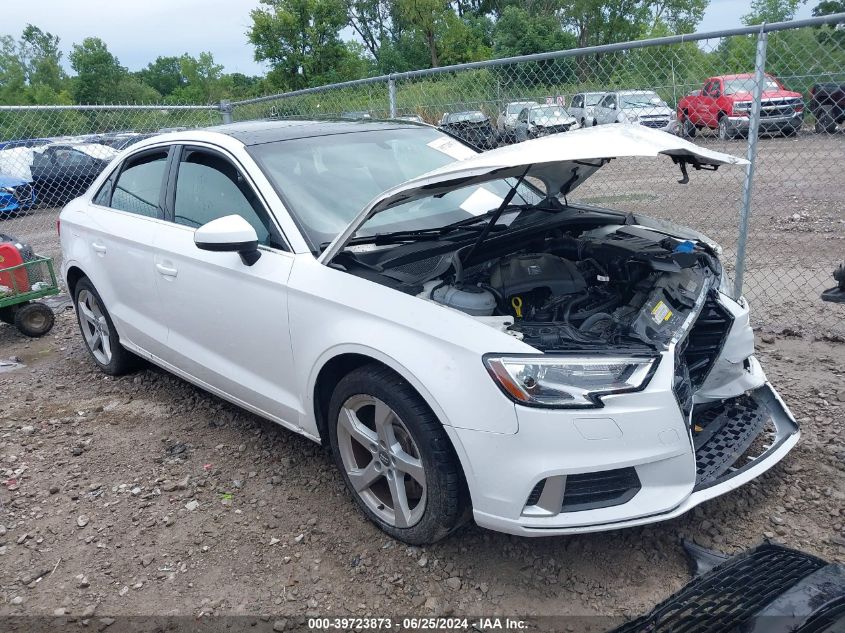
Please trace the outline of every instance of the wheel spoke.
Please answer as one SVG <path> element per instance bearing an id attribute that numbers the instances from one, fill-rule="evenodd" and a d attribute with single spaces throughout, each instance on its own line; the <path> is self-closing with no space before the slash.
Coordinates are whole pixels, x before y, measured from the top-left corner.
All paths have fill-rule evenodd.
<path id="1" fill-rule="evenodd" d="M 95 331 L 91 337 L 90 342 L 89 340 L 89 345 L 92 351 L 96 351 L 99 346 L 100 346 L 102 342 L 102 338 L 99 331 Z"/>
<path id="2" fill-rule="evenodd" d="M 351 409 L 343 407 L 340 418 L 341 426 L 349 435 L 352 438 L 369 450 L 371 445 L 378 445 L 378 438 L 376 434 L 365 426 L 359 421 L 355 412 Z"/>
<path id="3" fill-rule="evenodd" d="M 356 491 L 361 492 L 372 486 L 382 475 L 381 471 L 377 466 L 377 458 L 374 458 L 365 468 L 349 471 L 347 474 L 352 484 Z"/>
<path id="4" fill-rule="evenodd" d="M 105 331 L 100 334 L 101 344 L 101 348 L 107 360 L 111 361 L 111 356 L 110 339 L 109 335 Z"/>
<path id="5" fill-rule="evenodd" d="M 409 526 L 411 515 L 411 510 L 408 503 L 404 479 L 404 475 L 400 474 L 387 478 L 390 492 L 392 500 L 396 526 L 402 528 Z"/>
<path id="6" fill-rule="evenodd" d="M 393 411 L 382 401 L 376 399 L 375 404 L 375 413 L 374 420 L 379 439 L 385 448 L 391 449 L 396 442 L 393 429 L 394 415 Z"/>
<path id="7" fill-rule="evenodd" d="M 81 301 L 78 305 L 80 312 L 86 321 L 93 325 L 95 325 L 97 321 L 96 317 L 90 308 L 86 303 Z"/>
<path id="8" fill-rule="evenodd" d="M 424 487 L 425 485 L 425 473 L 420 459 L 414 457 L 402 449 L 397 444 L 396 447 L 392 452 L 392 456 L 395 461 L 395 468 L 402 473 L 406 473 Z"/>

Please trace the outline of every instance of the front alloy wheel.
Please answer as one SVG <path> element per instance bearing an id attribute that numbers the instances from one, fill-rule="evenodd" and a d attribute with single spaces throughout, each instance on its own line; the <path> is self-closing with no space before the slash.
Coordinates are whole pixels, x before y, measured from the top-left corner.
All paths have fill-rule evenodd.
<path id="1" fill-rule="evenodd" d="M 722 116 L 719 120 L 718 124 L 718 128 L 719 136 L 720 140 L 729 140 L 733 138 L 733 134 L 730 129 L 728 124 L 728 120 L 726 116 Z"/>
<path id="2" fill-rule="evenodd" d="M 387 405 L 376 397 L 360 394 L 351 397 L 342 406 L 338 419 L 338 446 L 346 473 L 356 492 L 367 507 L 389 525 L 401 528 L 407 528 L 419 522 L 425 508 L 426 498 L 425 470 L 419 456 L 419 449 L 399 416 Z"/>
<path id="3" fill-rule="evenodd" d="M 348 489 L 363 513 L 381 529 L 395 538 L 414 545 L 430 544 L 445 537 L 464 522 L 468 507 L 466 487 L 454 449 L 440 421 L 410 384 L 387 367 L 377 364 L 368 364 L 353 370 L 337 383 L 327 409 L 328 437 L 334 458 Z"/>

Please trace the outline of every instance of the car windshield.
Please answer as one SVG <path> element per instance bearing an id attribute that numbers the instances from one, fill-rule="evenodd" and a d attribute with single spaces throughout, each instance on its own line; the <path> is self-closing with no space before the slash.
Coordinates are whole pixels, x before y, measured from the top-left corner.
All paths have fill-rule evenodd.
<path id="1" fill-rule="evenodd" d="M 627 94 L 621 95 L 622 108 L 664 107 L 666 104 L 655 92 L 641 92 L 643 93 Z"/>
<path id="2" fill-rule="evenodd" d="M 536 108 L 532 108 L 530 112 L 531 114 L 532 120 L 539 120 L 555 118 L 568 117 L 569 115 L 565 108 L 555 105 L 553 106 L 543 106 Z"/>
<path id="3" fill-rule="evenodd" d="M 724 80 L 724 93 L 730 95 L 744 93 L 752 93 L 755 87 L 755 81 L 754 77 L 744 77 Z M 778 90 L 781 88 L 774 79 L 767 77 L 764 84 L 764 90 Z"/>
<path id="4" fill-rule="evenodd" d="M 450 114 L 446 116 L 446 123 L 480 122 L 485 121 L 486 117 L 483 112 L 477 111 L 475 112 L 466 112 Z"/>
<path id="5" fill-rule="evenodd" d="M 585 95 L 586 106 L 594 106 L 598 104 L 604 95 L 601 93 L 594 93 Z"/>
<path id="6" fill-rule="evenodd" d="M 287 140 L 248 147 L 250 152 L 277 190 L 303 233 L 315 248 L 330 241 L 343 231 L 364 207 L 385 190 L 459 159 L 472 156 L 475 152 L 458 141 L 429 128 L 400 128 Z M 455 191 L 438 198 L 429 198 L 401 205 L 378 214 L 357 233 L 362 236 L 399 231 L 433 228 L 486 212 L 501 203 L 510 185 L 503 180 Z M 540 201 L 535 189 L 523 185 L 513 203 L 523 200 L 534 203 Z"/>

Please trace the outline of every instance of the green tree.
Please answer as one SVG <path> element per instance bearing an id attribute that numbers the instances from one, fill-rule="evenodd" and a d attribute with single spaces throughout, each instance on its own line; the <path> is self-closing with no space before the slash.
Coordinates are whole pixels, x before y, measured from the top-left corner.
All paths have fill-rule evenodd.
<path id="1" fill-rule="evenodd" d="M 19 53 L 28 84 L 33 87 L 40 86 L 47 87 L 56 93 L 62 90 L 66 76 L 61 66 L 61 60 L 62 54 L 59 47 L 60 38 L 29 24 L 24 28 L 19 45 Z"/>
<path id="2" fill-rule="evenodd" d="M 340 39 L 339 32 L 346 23 L 347 15 L 344 0 L 260 0 L 264 8 L 256 8 L 250 13 L 253 23 L 248 34 L 249 39 L 255 48 L 255 60 L 271 62 L 273 68 L 267 78 L 278 87 L 284 89 L 297 89 L 319 83 L 349 60 L 350 50 Z"/>
<path id="3" fill-rule="evenodd" d="M 112 101 L 115 87 L 127 76 L 127 70 L 121 66 L 118 59 L 109 51 L 105 43 L 101 39 L 94 37 L 84 38 L 82 44 L 74 44 L 69 57 L 72 69 L 78 74 L 73 81 L 72 95 L 77 103 L 107 103 Z"/>
<path id="4" fill-rule="evenodd" d="M 180 58 L 175 56 L 158 56 L 155 61 L 149 63 L 147 67 L 135 74 L 144 83 L 150 86 L 156 90 L 163 96 L 167 97 L 184 85 L 184 79 L 180 62 Z"/>
<path id="5" fill-rule="evenodd" d="M 446 23 L 452 11 L 445 0 L 397 0 L 398 13 L 403 23 L 407 25 L 408 29 L 414 32 L 424 41 L 430 55 L 430 67 L 436 67 L 440 66 L 437 37 L 439 32 L 442 33 L 446 28 Z"/>
<path id="6" fill-rule="evenodd" d="M 793 19 L 799 7 L 807 2 L 804 0 L 752 0 L 751 5 L 751 11 L 742 18 L 744 24 L 749 25 L 759 24 L 763 22 L 775 22 L 788 21 Z"/>
<path id="7" fill-rule="evenodd" d="M 490 59 L 493 55 L 493 21 L 486 16 L 478 17 L 468 14 L 461 18 L 451 12 L 446 15 L 439 38 L 439 44 L 441 51 L 440 60 L 443 65 L 449 65 Z"/>

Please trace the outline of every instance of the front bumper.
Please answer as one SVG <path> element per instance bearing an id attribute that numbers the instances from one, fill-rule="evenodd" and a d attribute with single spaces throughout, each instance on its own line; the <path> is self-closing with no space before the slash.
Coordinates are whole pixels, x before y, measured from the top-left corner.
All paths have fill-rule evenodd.
<path id="1" fill-rule="evenodd" d="M 520 432 L 513 436 L 496 436 L 497 447 L 487 446 L 489 459 L 498 475 L 487 474 L 497 480 L 485 500 L 473 499 L 475 520 L 481 527 L 524 536 L 544 536 L 603 531 L 652 523 L 677 517 L 704 502 L 733 490 L 757 477 L 780 461 L 798 441 L 800 432 L 796 421 L 771 385 L 765 383 L 746 396 L 759 405 L 763 419 L 747 423 L 730 418 L 721 433 L 696 448 L 688 436 L 683 436 L 667 418 L 665 427 L 656 433 L 655 442 L 644 442 L 636 427 L 660 412 L 648 405 L 628 412 L 626 417 L 601 409 L 604 418 L 586 416 L 572 420 L 571 429 L 555 435 L 569 436 L 562 442 L 551 442 L 548 434 L 552 429 L 537 420 L 520 420 Z M 600 460 L 602 470 L 635 471 L 639 486 L 629 495 L 620 495 L 621 503 L 607 507 L 592 508 L 587 504 L 546 516 L 525 505 L 540 480 L 554 483 L 545 487 L 558 497 L 558 507 L 565 506 L 566 477 L 596 470 Z M 766 448 L 745 463 L 735 462 L 754 440 L 769 442 Z M 511 445 L 513 440 L 531 434 L 532 450 L 522 451 Z M 551 465 L 529 481 L 523 474 Z M 507 460 L 492 458 L 504 448 Z M 560 419 L 559 426 L 570 426 Z M 596 433 L 589 439 L 584 433 Z M 571 450 L 560 450 L 568 444 Z"/>
<path id="2" fill-rule="evenodd" d="M 754 336 L 749 324 L 747 303 L 717 295 L 727 329 L 717 349 L 702 345 L 701 335 L 709 342 L 717 315 L 709 298 L 702 313 L 704 331 L 693 328 L 684 347 L 665 350 L 648 385 L 641 391 L 602 397 L 602 409 L 546 409 L 517 406 L 518 432 L 508 435 L 446 427 L 462 461 L 470 490 L 476 522 L 483 527 L 514 534 L 538 536 L 600 531 L 651 523 L 676 517 L 701 503 L 732 490 L 762 474 L 783 458 L 799 440 L 800 432 L 793 416 L 769 383 L 753 354 Z M 676 371 L 699 358 L 709 348 L 713 358 L 708 375 L 689 374 L 698 386 L 693 395 L 678 387 Z"/>
<path id="3" fill-rule="evenodd" d="M 778 132 L 789 128 L 796 129 L 800 129 L 803 124 L 803 113 L 799 113 L 787 116 L 773 116 L 761 117 L 759 125 L 760 132 Z M 732 131 L 747 131 L 750 126 L 750 116 L 728 116 L 729 126 Z"/>

